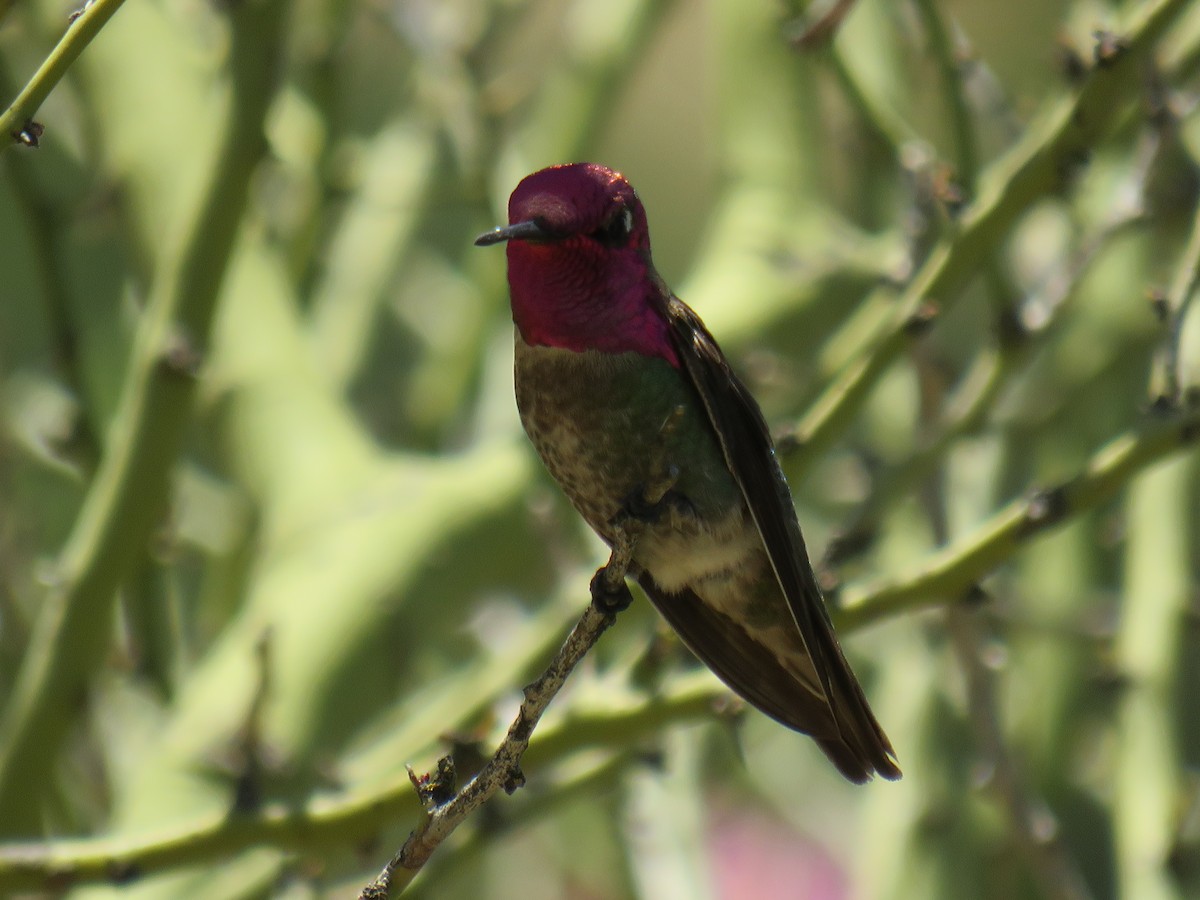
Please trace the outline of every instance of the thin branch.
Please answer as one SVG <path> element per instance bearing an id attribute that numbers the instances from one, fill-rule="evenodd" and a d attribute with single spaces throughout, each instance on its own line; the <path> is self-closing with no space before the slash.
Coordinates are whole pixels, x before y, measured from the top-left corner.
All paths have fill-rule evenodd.
<path id="1" fill-rule="evenodd" d="M 1114 894 L 1123 898 L 1156 898 L 1194 896 L 1175 861 L 1181 805 L 1189 776 L 1188 732 L 1194 707 L 1188 702 L 1194 689 L 1192 612 L 1196 590 L 1193 573 L 1197 533 L 1195 495 L 1197 467 L 1194 459 L 1147 474 L 1131 486 L 1124 501 L 1129 534 L 1122 548 L 1123 566 L 1121 607 L 1112 656 L 1123 685 L 1114 722 L 1110 786 L 1113 815 L 1112 853 Z"/>
<path id="2" fill-rule="evenodd" d="M 977 183 L 979 152 L 970 110 L 964 89 L 961 56 L 934 0 L 917 0 L 916 6 L 924 25 L 933 59 L 938 67 L 943 88 L 943 94 L 954 136 L 956 165 L 959 182 L 973 192 Z"/>
<path id="3" fill-rule="evenodd" d="M 66 33 L 9 107 L 0 116 L 0 135 L 7 135 L 13 143 L 36 146 L 42 127 L 32 120 L 42 104 L 83 50 L 121 6 L 125 0 L 88 0 L 82 9 L 70 19 Z"/>
<path id="4" fill-rule="evenodd" d="M 1053 821 L 1045 806 L 1032 801 L 1007 743 L 996 698 L 996 677 L 981 655 L 983 641 L 977 608 L 954 603 L 945 610 L 945 627 L 966 683 L 966 707 L 976 738 L 976 754 L 984 766 L 985 780 L 981 783 L 992 789 L 1009 820 L 1009 827 L 1021 856 L 1046 897 L 1056 900 L 1085 900 L 1089 896 L 1083 880 L 1055 840 Z M 930 472 L 921 494 L 933 532 L 939 542 L 948 541 L 947 497 L 944 472 Z"/>
<path id="5" fill-rule="evenodd" d="M 359 900 L 376 900 L 393 896 L 410 883 L 436 849 L 468 816 L 502 788 L 510 794 L 525 784 L 520 764 L 536 726 L 549 704 L 561 689 L 569 675 L 615 619 L 614 613 L 602 611 L 594 601 L 587 608 L 543 674 L 524 690 L 524 697 L 515 719 L 492 758 L 472 779 L 448 800 L 441 799 L 440 792 L 453 786 L 413 778 L 427 808 L 427 816 L 375 880 L 361 891 Z M 631 536 L 613 549 L 609 562 L 596 573 L 593 583 L 604 582 L 610 594 L 613 586 L 623 581 L 630 562 L 633 541 Z M 449 762 L 444 758 L 439 767 L 444 771 Z"/>
<path id="6" fill-rule="evenodd" d="M 979 148 L 970 106 L 967 101 L 963 62 L 964 54 L 952 33 L 953 25 L 946 22 L 934 0 L 916 0 L 916 6 L 925 28 L 931 53 L 940 74 L 943 98 L 954 137 L 954 178 L 938 178 L 938 198 L 953 219 L 960 207 L 976 196 L 979 185 Z M 994 248 L 981 263 L 982 275 L 987 294 L 998 320 L 997 328 L 1004 329 L 1015 317 L 1009 281 Z"/>
<path id="7" fill-rule="evenodd" d="M 925 144 L 921 135 L 895 108 L 892 103 L 871 84 L 847 58 L 847 54 L 842 52 L 835 46 L 830 49 L 826 58 L 831 70 L 846 100 L 861 118 L 862 122 L 887 150 L 896 165 L 904 165 L 904 147 L 910 144 Z"/>
<path id="8" fill-rule="evenodd" d="M 572 766 L 561 772 L 542 792 L 524 798 L 515 814 L 489 819 L 486 828 L 473 828 L 456 843 L 453 853 L 437 857 L 426 869 L 431 872 L 451 871 L 470 862 L 507 835 L 525 833 L 540 822 L 576 803 L 594 803 L 596 797 L 610 791 L 640 765 L 646 766 L 646 755 L 635 747 L 609 755 L 601 760 L 585 762 L 582 767 Z M 436 876 L 427 875 L 426 879 L 411 889 L 413 896 L 436 896 Z M 422 890 L 428 883 L 430 890 Z"/>

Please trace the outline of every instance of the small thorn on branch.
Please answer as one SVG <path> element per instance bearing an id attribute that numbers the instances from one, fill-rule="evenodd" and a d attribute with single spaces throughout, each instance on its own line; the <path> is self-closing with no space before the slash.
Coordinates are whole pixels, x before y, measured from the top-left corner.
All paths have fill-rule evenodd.
<path id="1" fill-rule="evenodd" d="M 183 328 L 177 328 L 169 334 L 160 353 L 159 362 L 160 371 L 169 376 L 190 380 L 195 380 L 198 376 L 203 363 L 203 353 L 193 338 Z"/>
<path id="2" fill-rule="evenodd" d="M 1128 49 L 1128 41 L 1123 37 L 1112 32 L 1104 30 L 1097 30 L 1094 35 L 1096 41 L 1093 52 L 1095 61 L 1099 68 L 1109 68 L 1115 65 Z"/>
<path id="3" fill-rule="evenodd" d="M 1023 347 L 1030 339 L 1030 330 L 1023 322 L 1017 309 L 1011 305 L 1005 305 L 997 319 L 998 340 L 1002 348 L 1013 350 Z"/>
<path id="4" fill-rule="evenodd" d="M 406 765 L 406 770 L 422 804 L 427 811 L 431 812 L 450 801 L 454 796 L 457 780 L 457 773 L 453 758 L 448 755 L 439 758 L 435 772 L 417 775 L 411 765 Z"/>
<path id="5" fill-rule="evenodd" d="M 991 600 L 991 596 L 983 586 L 978 583 L 973 583 L 963 594 L 961 600 L 962 604 L 968 608 L 977 608 L 985 605 Z"/>
<path id="6" fill-rule="evenodd" d="M 1066 490 L 1061 486 L 1034 491 L 1027 503 L 1022 537 L 1050 527 L 1064 519 L 1071 510 Z"/>
<path id="7" fill-rule="evenodd" d="M 505 793 L 511 796 L 519 789 L 525 786 L 526 780 L 524 773 L 519 764 L 515 764 L 511 770 L 503 786 Z"/>
<path id="8" fill-rule="evenodd" d="M 1169 324 L 1171 319 L 1171 308 L 1168 296 L 1163 289 L 1156 287 L 1147 290 L 1146 296 L 1155 317 L 1158 322 L 1163 325 Z"/>
<path id="9" fill-rule="evenodd" d="M 629 607 L 632 603 L 632 595 L 623 578 L 617 579 L 610 573 L 610 569 L 606 566 L 597 571 L 590 582 L 590 590 L 593 606 L 601 613 L 605 615 L 614 615 Z"/>
<path id="10" fill-rule="evenodd" d="M 1066 35 L 1061 35 L 1057 43 L 1057 54 L 1059 66 L 1063 74 L 1071 85 L 1078 85 L 1083 82 L 1087 75 L 1089 68 L 1083 56 Z"/>
<path id="11" fill-rule="evenodd" d="M 939 306 L 932 301 L 924 301 L 904 325 L 905 333 L 910 337 L 918 337 L 926 333 L 932 326 L 940 312 Z"/>
<path id="12" fill-rule="evenodd" d="M 117 859 L 110 862 L 107 868 L 108 881 L 112 885 L 118 887 L 126 887 L 131 885 L 141 878 L 142 873 L 138 865 L 130 861 Z"/>
<path id="13" fill-rule="evenodd" d="M 37 149 L 40 145 L 40 140 L 44 133 L 44 126 L 34 120 L 30 119 L 25 121 L 20 130 L 13 132 L 11 136 L 15 142 L 33 149 Z"/>
<path id="14" fill-rule="evenodd" d="M 96 0 L 86 0 L 86 2 L 79 8 L 71 12 L 68 17 L 68 25 L 73 24 L 85 14 L 91 7 Z"/>

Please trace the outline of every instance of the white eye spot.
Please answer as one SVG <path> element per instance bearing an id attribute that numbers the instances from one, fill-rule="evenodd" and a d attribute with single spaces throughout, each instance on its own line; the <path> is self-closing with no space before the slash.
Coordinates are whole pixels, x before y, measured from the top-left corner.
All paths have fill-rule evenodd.
<path id="1" fill-rule="evenodd" d="M 628 206 L 624 206 L 607 218 L 603 224 L 590 234 L 591 238 L 601 244 L 609 247 L 613 247 L 624 244 L 627 238 L 631 235 L 634 223 L 634 216 L 632 210 Z"/>
<path id="2" fill-rule="evenodd" d="M 633 223 L 633 215 L 631 210 L 626 206 L 621 213 L 621 226 L 622 230 L 626 235 L 632 231 Z"/>

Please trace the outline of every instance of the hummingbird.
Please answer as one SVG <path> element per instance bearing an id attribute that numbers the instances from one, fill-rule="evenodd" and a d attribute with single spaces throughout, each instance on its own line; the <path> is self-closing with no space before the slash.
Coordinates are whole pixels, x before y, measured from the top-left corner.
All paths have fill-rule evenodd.
<path id="1" fill-rule="evenodd" d="M 763 413 L 697 314 L 673 294 L 652 264 L 646 210 L 624 176 L 599 164 L 577 163 L 545 168 L 522 179 L 508 201 L 508 223 L 478 237 L 477 246 L 505 242 L 515 341 L 515 393 L 521 423 L 546 468 L 590 527 L 612 547 L 630 515 L 641 523 L 628 571 L 683 642 L 727 686 L 767 716 L 813 739 L 846 779 L 862 784 L 876 773 L 890 780 L 901 776 L 894 752 L 840 647 L 806 550 L 792 500 Z"/>

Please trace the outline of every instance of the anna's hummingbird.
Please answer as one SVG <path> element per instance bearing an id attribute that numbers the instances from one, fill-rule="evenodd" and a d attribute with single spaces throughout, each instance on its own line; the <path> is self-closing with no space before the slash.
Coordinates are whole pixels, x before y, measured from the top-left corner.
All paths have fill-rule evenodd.
<path id="1" fill-rule="evenodd" d="M 629 571 L 684 642 L 729 687 L 773 719 L 813 737 L 842 774 L 854 782 L 866 781 L 876 772 L 891 780 L 901 776 L 893 752 L 840 648 L 807 555 L 791 499 L 763 414 L 697 315 L 671 292 L 652 265 L 646 213 L 625 177 L 600 165 L 583 163 L 546 168 L 523 179 L 509 198 L 509 224 L 480 236 L 477 245 L 506 241 L 512 312 L 516 326 L 515 383 L 521 422 L 545 465 L 589 525 L 612 546 L 621 522 L 632 514 L 643 520 Z M 669 488 L 652 509 L 644 509 L 647 485 L 660 480 L 669 472 Z"/>

